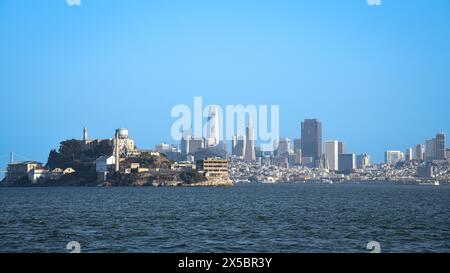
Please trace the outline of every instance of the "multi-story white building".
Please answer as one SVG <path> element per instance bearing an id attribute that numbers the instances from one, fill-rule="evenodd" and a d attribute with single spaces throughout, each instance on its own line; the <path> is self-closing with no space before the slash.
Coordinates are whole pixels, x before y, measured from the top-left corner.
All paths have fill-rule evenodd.
<path id="1" fill-rule="evenodd" d="M 330 140 L 332 141 L 326 141 L 325 148 L 325 153 L 326 167 L 330 170 L 337 171 L 339 168 L 339 157 L 338 159 L 339 153 L 339 142 L 334 140 Z"/>

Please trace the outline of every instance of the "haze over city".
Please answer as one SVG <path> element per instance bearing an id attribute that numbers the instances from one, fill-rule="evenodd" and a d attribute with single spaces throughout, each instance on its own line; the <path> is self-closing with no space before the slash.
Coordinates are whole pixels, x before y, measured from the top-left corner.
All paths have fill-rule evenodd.
<path id="1" fill-rule="evenodd" d="M 275 5 L 268 1 L 224 1 L 174 1 L 157 3 L 146 1 L 82 1 L 81 6 L 68 6 L 65 1 L 1 1 L 0 6 L 0 89 L 2 138 L 0 166 L 6 166 L 11 151 L 42 162 L 46 161 L 49 150 L 57 148 L 60 139 L 81 138 L 81 128 L 88 127 L 92 137 L 113 137 L 115 128 L 126 127 L 140 147 L 151 148 L 159 142 L 177 143 L 171 140 L 170 129 L 173 120 L 169 111 L 176 104 L 192 105 L 194 96 L 202 96 L 206 104 L 253 104 L 280 105 L 280 137 L 300 138 L 300 123 L 306 118 L 318 118 L 323 124 L 323 140 L 336 139 L 346 142 L 349 152 L 370 154 L 374 162 L 382 162 L 385 150 L 404 150 L 432 137 L 439 131 L 450 132 L 448 100 L 450 81 L 447 74 L 450 64 L 449 1 L 415 1 L 414 6 L 407 1 L 384 1 L 382 6 L 370 6 L 362 1 L 284 1 Z"/>

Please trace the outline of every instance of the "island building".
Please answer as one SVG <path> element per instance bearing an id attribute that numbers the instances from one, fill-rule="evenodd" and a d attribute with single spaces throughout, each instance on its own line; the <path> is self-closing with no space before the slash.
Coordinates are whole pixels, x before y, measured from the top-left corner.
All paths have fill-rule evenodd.
<path id="1" fill-rule="evenodd" d="M 228 162 L 226 159 L 216 158 L 205 158 L 207 159 L 197 161 L 196 168 L 199 172 L 204 174 L 206 178 L 210 181 L 228 181 L 230 180 L 228 174 Z"/>
<path id="2" fill-rule="evenodd" d="M 35 169 L 44 169 L 42 163 L 34 161 L 25 161 L 23 162 L 16 162 L 18 163 L 13 162 L 9 164 L 8 164 L 6 177 L 6 181 L 8 182 L 12 182 L 17 181 L 26 177 L 28 178 L 29 173 L 33 171 Z"/>

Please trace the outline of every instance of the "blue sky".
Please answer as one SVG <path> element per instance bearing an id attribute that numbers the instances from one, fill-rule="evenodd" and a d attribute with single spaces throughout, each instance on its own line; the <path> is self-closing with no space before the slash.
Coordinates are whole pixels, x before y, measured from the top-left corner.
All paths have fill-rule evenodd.
<path id="1" fill-rule="evenodd" d="M 81 137 L 83 126 L 88 126 L 91 138 L 112 137 L 115 128 L 127 127 L 139 147 L 148 148 L 161 141 L 171 142 L 170 130 L 174 119 L 170 117 L 170 111 L 175 104 L 192 105 L 194 96 L 202 96 L 205 104 L 280 104 L 280 134 L 285 137 L 296 138 L 300 136 L 300 122 L 306 118 L 319 118 L 323 123 L 324 139 L 337 139 L 346 142 L 350 152 L 371 154 L 375 161 L 381 161 L 385 149 L 406 149 L 441 131 L 450 132 L 450 1 L 428 0 L 383 0 L 381 6 L 368 6 L 365 0 L 291 0 L 273 1 L 258 0 L 236 1 L 232 0 L 204 1 L 197 0 L 159 1 L 81 0 L 81 6 L 68 6 L 65 0 L 30 1 L 20 0 L 1 0 L 0 5 L 0 119 L 1 126 L 0 163 L 2 169 L 7 162 L 7 153 L 13 151 L 30 158 L 45 162 L 50 149 L 57 148 L 60 140 Z"/>

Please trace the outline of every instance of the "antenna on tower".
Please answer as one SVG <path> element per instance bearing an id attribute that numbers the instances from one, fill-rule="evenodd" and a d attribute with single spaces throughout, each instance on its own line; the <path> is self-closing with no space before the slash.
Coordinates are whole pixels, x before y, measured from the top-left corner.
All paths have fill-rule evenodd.
<path id="1" fill-rule="evenodd" d="M 14 162 L 14 152 L 11 152 L 10 155 L 10 164 L 13 164 Z"/>

